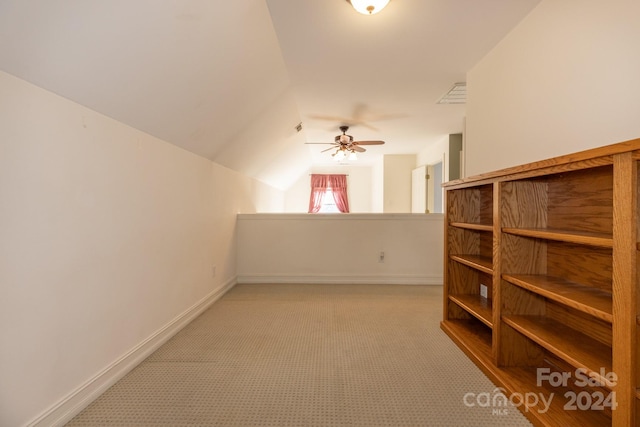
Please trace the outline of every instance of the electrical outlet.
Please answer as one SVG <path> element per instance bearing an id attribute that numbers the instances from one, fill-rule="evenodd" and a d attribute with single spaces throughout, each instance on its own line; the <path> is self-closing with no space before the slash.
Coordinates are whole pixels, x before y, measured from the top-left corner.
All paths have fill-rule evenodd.
<path id="1" fill-rule="evenodd" d="M 382 250 L 379 254 L 379 261 L 377 262 L 381 263 L 384 263 L 385 261 L 385 252 L 383 251 Z"/>
<path id="2" fill-rule="evenodd" d="M 480 293 L 481 297 L 488 298 L 488 288 L 486 285 L 482 284 L 480 284 Z"/>

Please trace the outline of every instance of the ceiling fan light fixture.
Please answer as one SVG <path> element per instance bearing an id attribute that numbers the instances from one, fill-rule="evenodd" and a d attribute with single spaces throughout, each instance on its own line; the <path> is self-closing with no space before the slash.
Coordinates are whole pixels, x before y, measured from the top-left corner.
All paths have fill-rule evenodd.
<path id="1" fill-rule="evenodd" d="M 388 4 L 390 0 L 347 0 L 353 7 L 357 11 L 362 14 L 369 15 L 375 14 L 381 11 Z"/>
<path id="2" fill-rule="evenodd" d="M 335 161 L 343 161 L 346 156 L 344 150 L 340 149 L 338 149 L 338 150 L 333 156 Z"/>
<path id="3" fill-rule="evenodd" d="M 339 127 L 343 134 L 335 136 L 334 142 L 330 143 L 316 142 L 305 142 L 305 144 L 323 144 L 330 145 L 333 146 L 320 152 L 323 153 L 332 151 L 331 156 L 334 161 L 340 162 L 346 159 L 350 161 L 358 160 L 357 153 L 363 153 L 368 151 L 360 145 L 370 146 L 368 145 L 384 145 L 386 141 L 378 140 L 368 140 L 354 141 L 353 136 L 345 134 L 349 128 L 346 124 Z"/>

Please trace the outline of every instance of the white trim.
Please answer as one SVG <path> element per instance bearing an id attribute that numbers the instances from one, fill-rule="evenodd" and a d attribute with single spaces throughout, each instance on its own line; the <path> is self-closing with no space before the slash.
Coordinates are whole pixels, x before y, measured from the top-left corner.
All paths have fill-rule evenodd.
<path id="1" fill-rule="evenodd" d="M 236 278 L 232 278 L 221 287 L 213 291 L 140 343 L 119 359 L 110 364 L 88 381 L 66 396 L 28 424 L 28 426 L 62 426 L 67 423 L 115 383 L 140 363 L 221 297 L 237 283 Z"/>
<path id="2" fill-rule="evenodd" d="M 438 221 L 442 222 L 444 219 L 444 215 L 440 213 L 432 213 L 428 214 L 420 213 L 390 213 L 386 214 L 364 213 L 350 213 L 346 214 L 334 213 L 319 213 L 315 214 L 301 213 L 258 213 L 256 214 L 237 214 L 237 220 L 333 220 L 337 221 L 352 220 L 395 220 L 432 221 Z"/>
<path id="3" fill-rule="evenodd" d="M 382 284 L 405 285 L 443 285 L 443 276 L 396 275 L 394 276 L 345 276 L 315 275 L 311 276 L 301 275 L 289 275 L 277 276 L 256 274 L 258 275 L 246 275 L 238 276 L 237 283 L 242 284 L 274 284 L 278 283 L 321 284 Z"/>

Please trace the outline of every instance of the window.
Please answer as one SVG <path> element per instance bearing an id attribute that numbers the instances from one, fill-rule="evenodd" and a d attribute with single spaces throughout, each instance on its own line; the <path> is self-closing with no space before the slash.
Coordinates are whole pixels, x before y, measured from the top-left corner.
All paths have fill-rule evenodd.
<path id="1" fill-rule="evenodd" d="M 341 213 L 337 206 L 335 201 L 333 191 L 329 186 L 324 192 L 322 196 L 321 205 L 319 213 Z"/>
<path id="2" fill-rule="evenodd" d="M 329 175 L 311 174 L 311 189 L 308 213 L 315 213 L 324 212 L 322 213 L 334 212 L 349 213 L 349 207 L 347 193 L 347 188 L 346 175 Z"/>

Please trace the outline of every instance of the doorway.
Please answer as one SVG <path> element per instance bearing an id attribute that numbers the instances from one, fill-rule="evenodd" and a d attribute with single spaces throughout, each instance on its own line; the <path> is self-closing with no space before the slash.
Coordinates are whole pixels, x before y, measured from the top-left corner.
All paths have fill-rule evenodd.
<path id="1" fill-rule="evenodd" d="M 412 170 L 412 213 L 443 213 L 443 194 L 441 186 L 443 179 L 443 163 L 442 161 L 432 165 L 421 166 Z"/>

